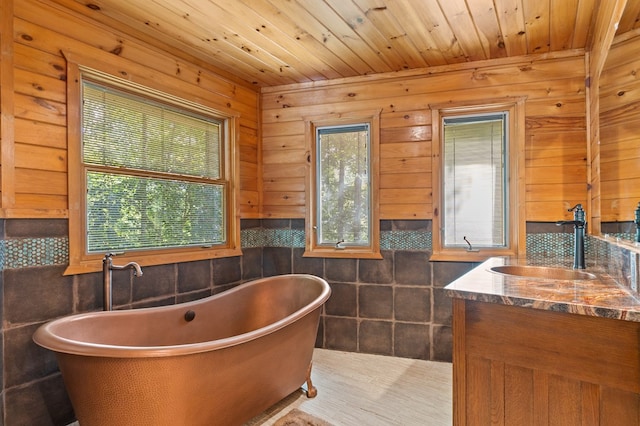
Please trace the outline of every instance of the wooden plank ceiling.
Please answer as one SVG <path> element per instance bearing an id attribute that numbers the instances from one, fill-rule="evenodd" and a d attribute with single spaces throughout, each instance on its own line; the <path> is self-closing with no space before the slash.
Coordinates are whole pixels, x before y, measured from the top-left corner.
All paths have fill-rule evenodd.
<path id="1" fill-rule="evenodd" d="M 52 0 L 102 22 L 119 31 L 139 37 L 151 44 L 170 45 L 176 54 L 192 56 L 215 67 L 225 75 L 240 79 L 258 87 L 310 82 L 412 69 L 418 69 L 499 58 L 573 50 L 589 49 L 590 38 L 600 2 L 621 0 Z M 640 0 L 629 0 L 616 33 L 635 31 L 639 26 Z"/>

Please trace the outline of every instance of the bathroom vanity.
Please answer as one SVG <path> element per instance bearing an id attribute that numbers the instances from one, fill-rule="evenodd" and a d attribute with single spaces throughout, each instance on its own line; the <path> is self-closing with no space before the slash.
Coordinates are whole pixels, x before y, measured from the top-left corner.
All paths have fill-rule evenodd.
<path id="1" fill-rule="evenodd" d="M 453 379 L 454 425 L 636 425 L 640 424 L 640 300 L 636 293 L 620 285 L 608 275 L 588 270 L 595 275 L 572 275 L 573 271 L 569 266 L 567 277 L 546 273 L 544 269 L 529 270 L 520 268 L 522 261 L 506 258 L 492 258 L 444 288 L 453 299 Z M 495 273 L 492 268 L 515 265 L 514 275 Z"/>

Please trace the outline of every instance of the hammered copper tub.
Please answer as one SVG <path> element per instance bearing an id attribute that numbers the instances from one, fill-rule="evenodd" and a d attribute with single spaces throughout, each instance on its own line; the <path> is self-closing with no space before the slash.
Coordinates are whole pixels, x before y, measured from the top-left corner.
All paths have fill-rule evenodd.
<path id="1" fill-rule="evenodd" d="M 321 307 L 331 294 L 327 282 L 315 276 L 292 274 L 261 279 L 243 284 L 231 290 L 197 301 L 169 306 L 132 310 L 88 313 L 64 317 L 41 326 L 33 336 L 36 343 L 55 352 L 75 412 L 81 426 L 148 425 L 197 426 L 240 425 L 301 387 L 309 378 Z M 315 390 L 309 381 L 307 385 L 312 397 Z"/>

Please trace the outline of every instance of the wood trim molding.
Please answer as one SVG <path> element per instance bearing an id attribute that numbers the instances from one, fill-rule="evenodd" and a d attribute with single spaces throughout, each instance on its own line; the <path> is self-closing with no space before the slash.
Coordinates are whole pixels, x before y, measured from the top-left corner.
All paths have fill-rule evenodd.
<path id="1" fill-rule="evenodd" d="M 0 135 L 1 139 L 0 148 L 0 174 L 1 208 L 5 214 L 5 209 L 9 209 L 15 206 L 15 141 L 14 118 L 14 63 L 13 58 L 14 54 L 13 25 L 14 18 L 13 13 L 13 0 L 3 0 L 0 6 Z"/>
<path id="2" fill-rule="evenodd" d="M 489 99 L 480 103 L 476 101 L 430 105 L 432 113 L 432 180 L 433 202 L 432 261 L 482 261 L 493 256 L 508 255 L 522 257 L 526 256 L 526 198 L 525 163 L 525 96 L 511 98 Z M 485 113 L 508 110 L 510 115 L 509 138 L 510 142 L 509 149 L 510 154 L 509 161 L 509 193 L 510 199 L 509 224 L 509 249 L 488 249 L 472 252 L 462 249 L 443 248 L 441 232 L 442 184 L 441 119 L 444 114 Z"/>

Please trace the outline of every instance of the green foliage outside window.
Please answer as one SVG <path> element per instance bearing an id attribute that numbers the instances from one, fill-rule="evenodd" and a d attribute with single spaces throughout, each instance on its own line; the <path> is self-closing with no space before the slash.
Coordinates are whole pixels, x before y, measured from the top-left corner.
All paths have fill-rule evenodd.
<path id="1" fill-rule="evenodd" d="M 222 122 L 168 105 L 89 81 L 83 81 L 82 133 L 83 151 L 87 189 L 86 201 L 87 247 L 88 253 L 137 249 L 150 249 L 192 246 L 210 246 L 226 242 L 225 205 L 227 183 L 222 180 Z"/>
<path id="2" fill-rule="evenodd" d="M 354 125 L 353 126 L 323 127 L 317 129 L 318 189 L 318 244 L 327 244 L 334 245 L 338 242 L 342 242 L 346 245 L 367 246 L 370 240 L 370 184 L 369 161 L 369 125 Z"/>

